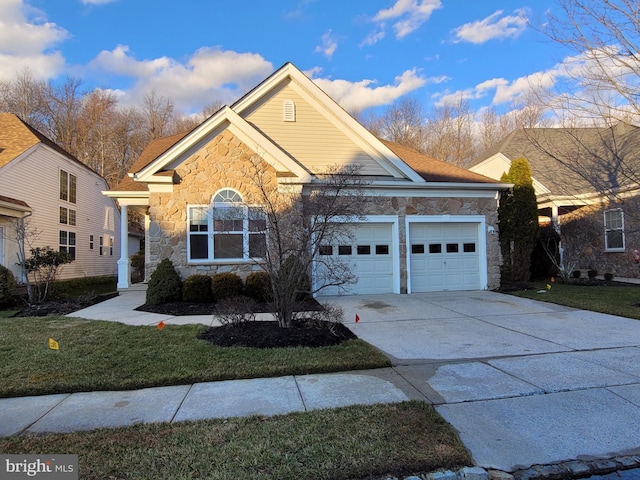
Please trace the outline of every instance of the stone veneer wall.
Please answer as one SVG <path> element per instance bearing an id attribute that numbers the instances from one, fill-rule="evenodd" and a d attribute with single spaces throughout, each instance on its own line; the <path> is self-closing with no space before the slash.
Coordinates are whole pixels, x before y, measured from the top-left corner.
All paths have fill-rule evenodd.
<path id="1" fill-rule="evenodd" d="M 214 193 L 223 188 L 232 188 L 240 192 L 247 202 L 259 195 L 255 183 L 248 171 L 248 162 L 255 153 L 226 130 L 180 165 L 175 171 L 179 179 L 172 193 L 151 193 L 150 198 L 150 222 L 148 234 L 151 261 L 146 266 L 148 279 L 161 259 L 169 258 L 183 279 L 195 273 L 212 275 L 219 272 L 236 272 L 243 278 L 251 272 L 259 269 L 258 265 L 242 262 L 223 264 L 212 263 L 187 264 L 187 204 L 209 204 Z M 435 198 L 373 197 L 366 208 L 369 215 L 395 215 L 399 216 L 401 287 L 402 293 L 406 293 L 407 285 L 406 244 L 405 218 L 409 215 L 485 215 L 486 227 L 493 226 L 497 232 L 497 208 L 495 198 Z M 500 251 L 497 233 L 487 237 L 488 285 L 490 289 L 500 286 Z M 267 181 L 274 185 L 276 181 L 275 172 L 268 164 L 264 163 L 267 174 Z"/>

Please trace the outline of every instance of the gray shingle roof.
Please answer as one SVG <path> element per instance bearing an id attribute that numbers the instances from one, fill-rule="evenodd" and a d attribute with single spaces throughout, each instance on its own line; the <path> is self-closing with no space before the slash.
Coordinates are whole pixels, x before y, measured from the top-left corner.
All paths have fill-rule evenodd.
<path id="1" fill-rule="evenodd" d="M 596 192 L 628 186 L 636 182 L 640 171 L 640 128 L 632 125 L 620 123 L 611 128 L 531 128 L 514 130 L 502 140 L 488 150 L 475 161 L 474 165 L 499 153 L 511 160 L 522 157 L 526 158 L 530 165 L 533 177 L 547 187 L 554 195 L 575 195 Z"/>

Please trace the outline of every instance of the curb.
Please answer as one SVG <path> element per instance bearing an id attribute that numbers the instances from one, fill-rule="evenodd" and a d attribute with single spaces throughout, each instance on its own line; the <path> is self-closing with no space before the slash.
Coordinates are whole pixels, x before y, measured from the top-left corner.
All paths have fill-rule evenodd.
<path id="1" fill-rule="evenodd" d="M 636 455 L 618 456 L 608 459 L 595 459 L 587 461 L 575 460 L 548 465 L 536 465 L 526 469 L 517 470 L 512 473 L 478 467 L 466 467 L 454 472 L 449 470 L 402 477 L 384 477 L 384 480 L 544 480 L 555 480 L 585 478 L 595 475 L 602 475 L 618 471 L 640 468 L 640 454 Z"/>

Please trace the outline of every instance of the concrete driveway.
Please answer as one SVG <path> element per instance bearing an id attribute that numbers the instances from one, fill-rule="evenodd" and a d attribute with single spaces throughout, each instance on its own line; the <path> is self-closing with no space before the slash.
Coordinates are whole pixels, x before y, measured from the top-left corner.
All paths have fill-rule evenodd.
<path id="1" fill-rule="evenodd" d="M 508 471 L 530 466 L 596 457 L 606 458 L 640 453 L 640 321 L 573 309 L 486 291 L 421 294 L 329 297 L 329 301 L 339 304 L 344 310 L 346 324 L 361 338 L 378 347 L 389 355 L 399 376 L 435 405 L 439 413 L 456 428 L 478 465 Z M 361 321 L 355 323 L 356 313 Z"/>

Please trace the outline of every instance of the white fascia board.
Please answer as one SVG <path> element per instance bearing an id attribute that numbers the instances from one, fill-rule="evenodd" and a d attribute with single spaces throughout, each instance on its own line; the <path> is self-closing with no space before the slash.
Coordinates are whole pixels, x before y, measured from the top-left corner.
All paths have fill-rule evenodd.
<path id="1" fill-rule="evenodd" d="M 179 157 L 198 145 L 204 139 L 218 128 L 226 124 L 225 128 L 235 135 L 244 143 L 250 147 L 256 149 L 261 156 L 278 170 L 290 171 L 301 179 L 306 180 L 310 179 L 310 174 L 283 152 L 268 139 L 227 106 L 225 106 L 193 131 L 135 175 L 134 179 L 139 182 L 162 183 L 167 183 L 171 181 L 170 177 L 155 177 L 154 174 L 169 165 Z"/>
<path id="2" fill-rule="evenodd" d="M 281 149 L 245 120 L 232 110 L 230 109 L 228 113 L 228 117 L 230 122 L 228 129 L 244 143 L 251 148 L 255 150 L 257 154 L 274 167 L 278 171 L 287 171 L 296 175 L 298 181 L 305 182 L 311 181 L 312 175 L 297 162 L 284 153 Z"/>
<path id="3" fill-rule="evenodd" d="M 114 191 L 109 190 L 100 192 L 105 196 L 112 199 L 117 200 L 120 204 L 133 205 L 149 205 L 149 191 Z"/>

